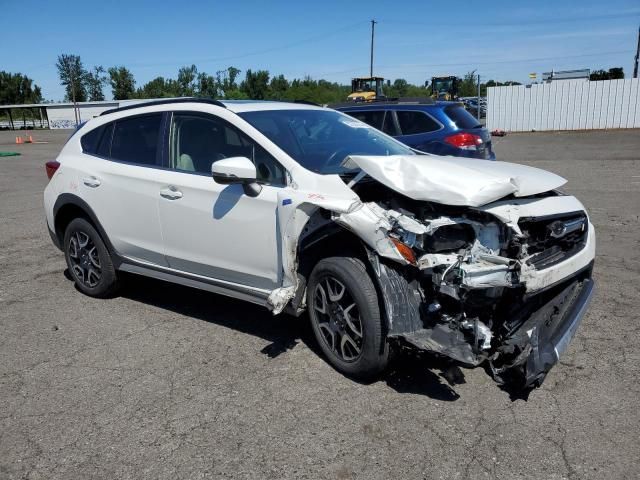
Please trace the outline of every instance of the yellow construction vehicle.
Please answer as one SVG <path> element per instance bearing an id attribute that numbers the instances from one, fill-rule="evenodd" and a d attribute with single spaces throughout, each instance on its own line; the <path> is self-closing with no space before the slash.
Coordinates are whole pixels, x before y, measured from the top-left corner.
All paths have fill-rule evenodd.
<path id="1" fill-rule="evenodd" d="M 361 102 L 367 102 L 375 100 L 375 99 L 384 98 L 383 89 L 384 78 L 380 77 L 361 77 L 352 79 L 352 93 L 347 98 L 348 101 Z"/>
<path id="2" fill-rule="evenodd" d="M 456 100 L 458 96 L 459 79 L 455 76 L 444 76 L 442 77 L 432 77 L 431 83 L 432 97 L 437 100 Z"/>

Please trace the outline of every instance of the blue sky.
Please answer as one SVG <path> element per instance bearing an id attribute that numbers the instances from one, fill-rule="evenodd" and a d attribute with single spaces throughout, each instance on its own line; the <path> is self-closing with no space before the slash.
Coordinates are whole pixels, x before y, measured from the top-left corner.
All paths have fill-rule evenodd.
<path id="1" fill-rule="evenodd" d="M 369 74 L 370 19 L 377 19 L 374 73 L 391 79 L 404 78 L 413 83 L 422 83 L 433 75 L 458 74 L 476 70 L 486 79 L 526 81 L 529 72 L 622 66 L 629 77 L 631 73 L 640 16 L 640 3 L 636 0 L 583 1 L 577 0 L 524 2 L 515 0 L 438 2 L 428 0 L 386 1 L 328 0 L 309 2 L 303 0 L 225 1 L 158 1 L 137 0 L 67 1 L 1 0 L 0 30 L 2 34 L 0 52 L 0 69 L 27 74 L 41 86 L 46 99 L 61 100 L 65 93 L 58 80 L 55 64 L 58 53 L 72 53 L 80 55 L 86 67 L 123 65 L 133 70 L 138 86 L 157 76 L 176 77 L 179 66 L 196 64 L 198 69 L 212 74 L 231 65 L 241 69 L 267 69 L 273 74 L 283 73 L 289 78 L 310 76 L 348 84 L 352 76 Z"/>

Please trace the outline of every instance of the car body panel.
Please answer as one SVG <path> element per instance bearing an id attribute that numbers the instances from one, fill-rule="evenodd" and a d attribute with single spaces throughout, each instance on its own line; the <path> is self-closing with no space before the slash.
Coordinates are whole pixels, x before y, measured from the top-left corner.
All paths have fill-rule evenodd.
<path id="1" fill-rule="evenodd" d="M 566 183 L 565 179 L 552 173 L 532 167 L 512 163 L 477 160 L 454 157 L 443 157 L 435 155 L 395 156 L 355 156 L 348 157 L 347 164 L 357 166 L 384 185 L 415 200 L 421 200 L 453 205 L 480 206 L 500 199 L 512 194 L 517 197 L 528 196 L 556 189 Z"/>
<path id="2" fill-rule="evenodd" d="M 219 185 L 208 176 L 166 170 L 160 173 L 161 183 L 166 187 L 171 186 L 183 196 L 175 200 L 160 197 L 158 207 L 165 252 L 169 266 L 174 269 L 260 288 L 275 289 L 279 281 L 276 205 L 279 187 L 264 186 L 258 198 L 245 195 L 241 185 Z"/>

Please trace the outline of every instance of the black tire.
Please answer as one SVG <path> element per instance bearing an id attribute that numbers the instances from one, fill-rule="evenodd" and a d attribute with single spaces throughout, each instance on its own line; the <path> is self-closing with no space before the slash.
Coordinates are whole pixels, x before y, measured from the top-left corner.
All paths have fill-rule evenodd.
<path id="1" fill-rule="evenodd" d="M 307 305 L 314 335 L 322 351 L 329 362 L 335 369 L 348 376 L 361 380 L 370 380 L 379 374 L 387 367 L 389 354 L 377 292 L 363 262 L 359 258 L 346 257 L 330 257 L 319 261 L 311 273 L 307 287 Z M 338 284 L 344 285 L 344 291 L 336 302 L 328 300 L 332 289 L 334 299 L 338 298 L 340 288 Z M 354 317 L 357 308 L 359 323 Z M 322 296 L 327 304 L 322 308 Z M 350 336 L 343 343 L 344 334 Z"/>
<path id="2" fill-rule="evenodd" d="M 69 272 L 77 288 L 83 293 L 89 296 L 103 298 L 111 296 L 118 289 L 118 280 L 111 256 L 105 244 L 93 225 L 83 218 L 76 218 L 70 222 L 66 229 L 63 244 L 65 256 Z"/>

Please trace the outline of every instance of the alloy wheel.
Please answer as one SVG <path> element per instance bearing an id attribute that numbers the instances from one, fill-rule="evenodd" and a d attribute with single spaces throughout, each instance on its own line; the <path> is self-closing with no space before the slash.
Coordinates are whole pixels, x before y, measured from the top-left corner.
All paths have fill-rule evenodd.
<path id="1" fill-rule="evenodd" d="M 358 359 L 362 353 L 363 335 L 363 326 L 357 304 L 348 290 L 342 282 L 330 275 L 325 275 L 315 287 L 313 299 L 313 307 L 317 321 L 317 325 L 327 346 L 341 359 L 346 362 L 352 362 Z"/>
<path id="2" fill-rule="evenodd" d="M 96 287 L 99 283 L 102 277 L 102 273 L 98 251 L 96 246 L 88 234 L 81 231 L 75 231 L 71 236 L 69 243 L 68 250 L 72 271 L 76 279 L 87 287 L 92 288 Z"/>

